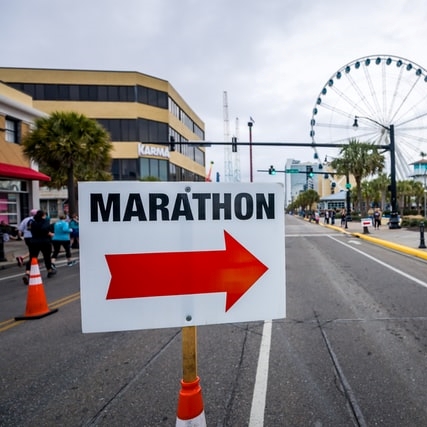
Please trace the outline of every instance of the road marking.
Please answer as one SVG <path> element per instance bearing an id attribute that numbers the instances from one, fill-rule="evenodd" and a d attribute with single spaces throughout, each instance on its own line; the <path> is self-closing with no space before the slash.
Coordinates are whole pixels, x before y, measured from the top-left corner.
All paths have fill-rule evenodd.
<path id="1" fill-rule="evenodd" d="M 406 273 L 393 267 L 386 263 L 381 261 L 370 255 L 343 242 L 342 241 L 331 236 L 327 236 L 329 237 L 333 240 L 353 250 L 375 262 L 406 278 L 426 288 L 427 288 L 427 282 L 417 279 L 417 278 Z"/>
<path id="2" fill-rule="evenodd" d="M 358 239 L 352 239 L 348 241 L 349 243 L 357 245 L 361 245 L 363 243 Z"/>
<path id="3" fill-rule="evenodd" d="M 69 295 L 63 298 L 59 299 L 55 301 L 48 305 L 52 308 L 58 308 L 68 304 L 77 300 L 80 298 L 80 292 L 76 292 L 76 293 Z"/>
<path id="4" fill-rule="evenodd" d="M 285 234 L 285 237 L 323 237 L 327 236 L 328 237 L 332 236 L 336 236 L 336 234 L 316 233 L 306 233 L 302 234 L 298 233 L 299 234 Z"/>
<path id="5" fill-rule="evenodd" d="M 269 364 L 269 357 L 271 344 L 272 324 L 272 320 L 264 322 L 258 362 L 253 396 L 249 421 L 249 427 L 263 427 L 264 423 L 264 415 L 266 399 Z"/>
<path id="6" fill-rule="evenodd" d="M 16 274 L 10 274 L 4 277 L 0 278 L 0 282 L 8 280 L 14 278 L 18 277 L 22 277 L 25 273 L 25 269 L 22 269 L 20 273 Z M 62 267 L 66 265 L 67 264 L 67 260 L 62 260 L 64 261 L 58 261 L 55 263 L 57 267 Z M 46 267 L 42 266 L 39 265 L 40 272 L 46 271 Z M 78 259 L 75 259 L 76 263 L 78 262 Z"/>
<path id="7" fill-rule="evenodd" d="M 24 320 L 15 321 L 15 319 L 8 319 L 8 320 L 1 322 L 0 323 L 0 332 L 3 332 L 24 322 Z"/>
<path id="8" fill-rule="evenodd" d="M 80 292 L 75 293 L 59 299 L 49 304 L 49 308 L 58 308 L 75 301 L 79 299 L 80 297 Z M 12 328 L 13 327 L 17 326 L 25 321 L 25 320 L 14 321 L 16 320 L 14 319 L 7 319 L 7 320 L 0 322 L 0 333 Z"/>

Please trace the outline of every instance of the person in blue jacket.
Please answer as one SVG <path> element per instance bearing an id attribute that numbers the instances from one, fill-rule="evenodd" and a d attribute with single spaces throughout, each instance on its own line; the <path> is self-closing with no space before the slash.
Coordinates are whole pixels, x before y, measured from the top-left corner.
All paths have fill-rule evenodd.
<path id="1" fill-rule="evenodd" d="M 76 263 L 71 260 L 70 238 L 70 234 L 72 231 L 66 219 L 65 215 L 60 215 L 58 221 L 54 224 L 53 229 L 54 233 L 52 238 L 53 252 L 52 257 L 52 261 L 54 264 L 62 246 L 64 248 L 68 266 L 72 266 Z"/>

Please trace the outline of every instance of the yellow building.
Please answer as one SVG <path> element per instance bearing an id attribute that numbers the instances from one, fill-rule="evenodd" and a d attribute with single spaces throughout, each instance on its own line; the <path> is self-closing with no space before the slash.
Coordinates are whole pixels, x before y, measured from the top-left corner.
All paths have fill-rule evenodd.
<path id="1" fill-rule="evenodd" d="M 35 119 L 46 114 L 34 108 L 31 97 L 0 82 L 0 221 L 7 225 L 17 226 L 24 217 L 28 216 L 30 209 L 39 208 L 39 181 L 50 181 L 49 177 L 39 172 L 34 164 L 22 154 L 21 140 L 30 129 Z"/>
<path id="2" fill-rule="evenodd" d="M 137 72 L 127 71 L 101 71 L 52 69 L 0 68 L 0 81 L 32 97 L 34 107 L 48 114 L 57 111 L 75 111 L 97 120 L 110 134 L 113 145 L 113 159 L 111 171 L 114 180 L 140 180 L 156 178 L 162 181 L 205 181 L 205 150 L 190 141 L 204 140 L 205 132 L 203 122 L 168 81 Z M 45 192 L 42 198 L 47 197 L 58 198 L 56 191 Z M 56 207 L 41 205 L 55 216 Z M 175 141 L 175 150 L 165 142 Z"/>
<path id="3" fill-rule="evenodd" d="M 136 72 L 40 69 L 0 68 L 0 80 L 32 97 L 34 107 L 49 114 L 55 111 L 76 111 L 96 120 L 103 125 L 110 134 L 114 146 L 112 171 L 115 179 L 138 179 L 154 175 L 164 181 L 196 181 L 205 179 L 205 156 L 204 149 L 190 144 L 179 145 L 178 143 L 204 139 L 204 124 L 172 86 L 167 81 Z M 168 146 L 155 144 L 169 142 L 173 137 L 176 143 L 176 151 L 171 152 Z"/>

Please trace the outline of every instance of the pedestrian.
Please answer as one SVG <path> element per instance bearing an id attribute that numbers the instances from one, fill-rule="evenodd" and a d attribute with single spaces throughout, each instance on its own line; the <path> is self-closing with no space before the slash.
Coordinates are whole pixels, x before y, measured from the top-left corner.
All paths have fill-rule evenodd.
<path id="1" fill-rule="evenodd" d="M 71 248 L 74 249 L 79 249 L 79 220 L 77 215 L 73 213 L 70 223 L 69 223 L 72 230 L 70 237 L 71 237 Z"/>
<path id="2" fill-rule="evenodd" d="M 324 221 L 326 224 L 329 224 L 329 211 L 327 210 L 325 210 L 325 214 Z"/>
<path id="3" fill-rule="evenodd" d="M 319 212 L 316 210 L 314 214 L 314 216 L 316 224 L 319 224 L 320 216 Z"/>
<path id="4" fill-rule="evenodd" d="M 375 208 L 374 215 L 373 213 L 374 221 L 374 229 L 379 229 L 381 224 L 381 212 L 379 208 Z"/>
<path id="5" fill-rule="evenodd" d="M 33 219 L 34 215 L 37 213 L 37 209 L 32 209 L 27 217 L 23 219 L 18 227 L 19 234 L 23 238 L 28 250 L 25 254 L 16 257 L 16 260 L 19 267 L 22 267 L 24 264 L 24 259 L 29 258 L 30 244 L 32 234 L 30 228 L 30 223 Z"/>
<path id="6" fill-rule="evenodd" d="M 71 266 L 75 264 L 71 259 L 70 238 L 70 234 L 72 230 L 69 225 L 69 222 L 66 221 L 66 215 L 60 215 L 58 221 L 54 225 L 53 229 L 54 231 L 52 239 L 53 250 L 52 259 L 52 263 L 55 263 L 60 250 L 62 245 L 63 249 L 64 248 L 67 260 L 67 265 Z"/>
<path id="7" fill-rule="evenodd" d="M 30 258 L 26 265 L 26 273 L 23 278 L 24 283 L 28 285 L 29 281 L 31 262 L 32 258 L 38 259 L 39 253 L 41 252 L 43 256 L 45 266 L 48 272 L 47 277 L 50 278 L 56 274 L 56 270 L 52 264 L 51 257 L 52 246 L 51 239 L 52 235 L 50 222 L 46 217 L 46 213 L 42 210 L 38 210 L 34 216 L 32 221 L 29 222 L 30 228 L 32 235 L 29 248 L 30 252 Z"/>
<path id="8" fill-rule="evenodd" d="M 341 211 L 341 227 L 345 226 L 346 220 L 346 214 L 347 216 L 346 210 L 344 207 Z"/>
<path id="9" fill-rule="evenodd" d="M 335 210 L 332 210 L 331 213 L 330 218 L 331 216 L 331 225 L 334 225 L 335 223 Z"/>

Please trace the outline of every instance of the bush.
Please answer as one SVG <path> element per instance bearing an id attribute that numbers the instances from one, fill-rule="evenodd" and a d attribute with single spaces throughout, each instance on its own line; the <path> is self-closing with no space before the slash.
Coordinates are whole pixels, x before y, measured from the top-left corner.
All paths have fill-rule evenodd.
<path id="1" fill-rule="evenodd" d="M 407 216 L 403 216 L 402 219 L 402 227 L 406 227 L 413 228 L 419 227 L 420 223 L 424 221 L 426 224 L 426 221 L 424 217 L 419 215 L 409 215 Z"/>

